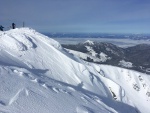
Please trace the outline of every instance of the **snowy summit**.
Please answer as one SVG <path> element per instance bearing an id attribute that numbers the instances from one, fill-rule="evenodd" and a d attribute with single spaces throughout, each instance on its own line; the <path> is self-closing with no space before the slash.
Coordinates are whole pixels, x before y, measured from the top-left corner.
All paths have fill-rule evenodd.
<path id="1" fill-rule="evenodd" d="M 106 65 L 100 65 L 83 61 L 64 50 L 58 42 L 44 35 L 39 33 L 32 29 L 26 28 L 21 28 L 19 29 L 15 29 L 3 32 L 0 32 L 0 98 L 0 113 L 111 113 L 150 113 L 150 76 L 145 74 L 130 70 Z"/>
<path id="2" fill-rule="evenodd" d="M 88 40 L 83 43 L 85 44 L 94 45 L 94 42 L 89 40 Z"/>

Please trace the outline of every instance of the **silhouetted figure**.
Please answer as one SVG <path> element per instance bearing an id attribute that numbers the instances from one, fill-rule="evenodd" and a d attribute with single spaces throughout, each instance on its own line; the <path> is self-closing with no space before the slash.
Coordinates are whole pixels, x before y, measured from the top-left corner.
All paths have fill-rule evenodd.
<path id="1" fill-rule="evenodd" d="M 23 22 L 23 27 L 25 27 L 25 22 Z"/>
<path id="2" fill-rule="evenodd" d="M 4 28 L 1 24 L 0 26 L 0 31 L 3 31 L 3 27 Z"/>
<path id="3" fill-rule="evenodd" d="M 12 29 L 15 29 L 16 26 L 15 23 L 12 23 Z"/>

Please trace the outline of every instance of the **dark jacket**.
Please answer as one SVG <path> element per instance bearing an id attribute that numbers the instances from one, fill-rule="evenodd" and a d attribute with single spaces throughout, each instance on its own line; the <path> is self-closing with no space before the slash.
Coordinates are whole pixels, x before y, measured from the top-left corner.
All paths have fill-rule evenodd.
<path id="1" fill-rule="evenodd" d="M 15 29 L 16 26 L 15 23 L 12 23 L 12 29 Z"/>
<path id="2" fill-rule="evenodd" d="M 3 31 L 3 27 L 4 28 L 1 24 L 0 26 L 0 31 Z"/>

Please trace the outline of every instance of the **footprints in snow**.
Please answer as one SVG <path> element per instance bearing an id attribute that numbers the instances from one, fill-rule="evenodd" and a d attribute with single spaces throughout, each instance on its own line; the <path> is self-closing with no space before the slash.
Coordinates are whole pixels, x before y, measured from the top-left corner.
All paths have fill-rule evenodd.
<path id="1" fill-rule="evenodd" d="M 71 95 L 71 92 L 68 91 L 62 88 L 60 88 L 52 86 L 41 80 L 37 78 L 36 78 L 30 74 L 29 73 L 25 73 L 21 71 L 15 70 L 13 70 L 13 72 L 18 74 L 18 76 L 28 78 L 31 82 L 39 84 L 39 85 L 48 90 L 48 89 L 56 93 L 63 93 Z M 59 87 L 60 87 L 63 85 L 57 84 Z M 68 90 L 72 90 L 73 92 L 73 87 L 72 89 L 68 88 Z"/>
<path id="2" fill-rule="evenodd" d="M 149 87 L 146 93 L 147 97 L 149 97 L 150 99 L 150 87 Z"/>
<path id="3" fill-rule="evenodd" d="M 69 92 L 64 89 L 56 87 L 46 84 L 47 83 L 36 78 L 30 81 L 33 81 L 31 82 L 37 83 L 44 88 L 48 90 L 48 89 L 56 93 L 61 93 L 70 94 L 71 96 L 71 92 Z"/>
<path id="4" fill-rule="evenodd" d="M 71 95 L 71 92 L 69 92 L 64 89 L 56 87 L 50 86 L 46 86 L 46 87 L 56 93 L 63 93 Z"/>
<path id="5" fill-rule="evenodd" d="M 148 90 L 146 92 L 146 96 L 150 98 L 150 86 L 147 85 L 147 84 L 141 75 L 139 75 L 138 78 L 139 82 L 141 83 L 143 88 L 145 89 L 143 90 Z M 140 91 L 140 86 L 135 82 L 133 82 L 132 85 L 133 89 L 137 90 L 135 91 Z M 127 82 L 132 81 L 132 78 L 128 70 L 126 77 L 126 81 L 129 81 Z M 125 71 L 121 70 L 122 73 Z"/>
<path id="6" fill-rule="evenodd" d="M 46 90 L 48 90 L 52 91 L 52 92 L 57 94 L 61 93 L 66 94 L 72 96 L 73 96 L 73 92 L 77 90 L 75 88 L 70 86 L 64 87 L 62 84 L 54 82 L 55 81 L 51 81 L 50 83 L 45 82 L 47 81 L 42 80 L 39 78 L 37 77 L 36 79 L 36 76 L 34 76 L 27 72 L 26 73 L 19 70 L 15 70 L 17 69 L 13 70 L 13 72 L 18 74 L 18 76 L 25 78 L 26 78 L 30 81 L 36 84 L 37 84 L 42 87 Z M 85 104 L 89 104 L 87 103 L 92 100 L 93 102 L 94 103 L 99 104 L 101 103 L 101 99 L 98 97 L 97 97 L 94 95 L 89 96 L 81 93 L 80 96 L 81 94 L 80 98 Z M 30 94 L 26 89 L 25 91 L 26 95 L 30 95 Z M 82 86 L 82 82 L 80 85 Z M 80 111 L 82 110 L 77 109 Z M 14 98 L 13 100 L 15 100 Z M 12 103 L 11 101 L 10 103 Z"/>
<path id="7" fill-rule="evenodd" d="M 136 91 L 140 91 L 140 87 L 135 83 L 133 83 L 133 87 Z"/>
<path id="8" fill-rule="evenodd" d="M 144 80 L 141 76 L 141 75 L 138 76 L 139 80 L 139 82 L 140 80 L 144 89 L 148 86 L 147 85 Z"/>
<path id="9" fill-rule="evenodd" d="M 15 70 L 13 70 L 13 72 L 18 74 L 18 76 L 28 78 L 31 80 L 35 79 L 34 78 L 30 73 L 25 73 L 21 71 Z"/>

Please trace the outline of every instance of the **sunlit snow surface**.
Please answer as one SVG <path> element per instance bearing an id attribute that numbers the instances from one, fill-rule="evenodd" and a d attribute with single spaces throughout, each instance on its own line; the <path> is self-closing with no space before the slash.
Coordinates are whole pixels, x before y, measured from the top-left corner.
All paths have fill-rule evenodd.
<path id="1" fill-rule="evenodd" d="M 0 32 L 0 98 L 0 113 L 141 113 L 150 113 L 150 79 L 149 75 L 143 74 L 138 72 L 116 67 L 105 65 L 100 65 L 96 64 L 88 63 L 79 59 L 80 58 L 75 57 L 62 48 L 60 44 L 56 41 L 35 31 L 35 30 L 27 28 L 21 28 L 3 32 Z"/>
<path id="2" fill-rule="evenodd" d="M 123 60 L 121 60 L 118 65 L 120 65 L 120 66 L 129 68 L 133 67 L 133 64 L 131 62 L 127 62 Z"/>

